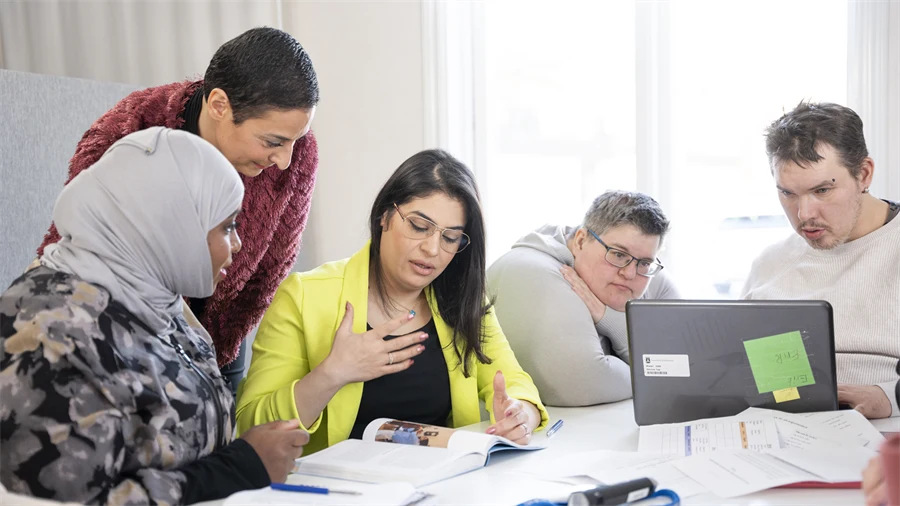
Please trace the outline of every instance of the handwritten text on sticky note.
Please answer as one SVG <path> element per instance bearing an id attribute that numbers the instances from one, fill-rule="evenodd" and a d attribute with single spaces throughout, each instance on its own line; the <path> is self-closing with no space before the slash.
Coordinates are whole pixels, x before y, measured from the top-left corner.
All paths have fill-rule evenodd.
<path id="1" fill-rule="evenodd" d="M 802 337 L 799 330 L 782 334 L 745 341 L 744 345 L 759 394 L 763 393 L 815 384 L 815 380 L 808 359 Z"/>

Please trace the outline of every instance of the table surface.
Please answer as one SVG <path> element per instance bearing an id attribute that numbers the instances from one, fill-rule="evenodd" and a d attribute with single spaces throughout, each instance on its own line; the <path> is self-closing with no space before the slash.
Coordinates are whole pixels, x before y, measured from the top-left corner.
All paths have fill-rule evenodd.
<path id="1" fill-rule="evenodd" d="M 632 401 L 628 400 L 612 404 L 575 408 L 548 408 L 552 422 L 563 418 L 564 425 L 548 442 L 547 449 L 531 452 L 502 452 L 491 456 L 489 465 L 481 469 L 424 487 L 423 490 L 434 494 L 434 504 L 449 505 L 514 505 L 538 497 L 554 497 L 566 494 L 573 485 L 539 479 L 527 472 L 530 467 L 539 467 L 541 463 L 582 452 L 598 450 L 637 451 L 639 431 L 633 419 Z M 785 505 L 848 506 L 865 504 L 861 490 L 831 489 L 772 489 L 732 499 L 723 499 L 708 493 L 681 500 L 683 505 L 742 505 L 765 506 Z M 876 428 L 883 432 L 900 432 L 900 418 L 873 421 Z M 309 482 L 311 477 L 292 475 L 288 482 Z M 339 481 L 316 478 L 317 483 L 327 484 Z M 225 501 L 212 501 L 203 504 L 209 506 L 220 505 Z"/>

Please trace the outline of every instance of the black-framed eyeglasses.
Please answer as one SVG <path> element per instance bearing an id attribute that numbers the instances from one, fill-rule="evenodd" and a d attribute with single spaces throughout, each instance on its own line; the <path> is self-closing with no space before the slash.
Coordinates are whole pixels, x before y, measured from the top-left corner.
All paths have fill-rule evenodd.
<path id="1" fill-rule="evenodd" d="M 605 257 L 606 261 L 612 265 L 621 268 L 628 266 L 634 260 L 637 264 L 637 274 L 646 277 L 652 277 L 665 267 L 658 260 L 652 261 L 638 258 L 624 251 L 609 246 L 604 243 L 597 234 L 587 227 L 586 229 L 599 243 L 605 247 L 607 251 Z"/>
<path id="2" fill-rule="evenodd" d="M 460 230 L 443 228 L 428 219 L 419 216 L 403 215 L 395 202 L 394 206 L 404 225 L 401 227 L 405 236 L 411 239 L 422 240 L 429 238 L 437 231 L 441 232 L 440 248 L 447 252 L 454 254 L 461 252 L 470 244 L 470 237 Z"/>

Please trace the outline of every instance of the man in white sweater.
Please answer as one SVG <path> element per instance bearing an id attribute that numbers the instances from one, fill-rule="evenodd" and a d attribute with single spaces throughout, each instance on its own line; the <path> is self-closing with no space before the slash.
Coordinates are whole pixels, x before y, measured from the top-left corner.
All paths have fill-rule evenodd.
<path id="1" fill-rule="evenodd" d="M 805 299 L 826 300 L 833 306 L 839 402 L 848 404 L 870 418 L 900 416 L 897 399 L 900 352 L 900 217 L 900 205 L 873 197 L 869 192 L 874 172 L 874 161 L 868 155 L 861 118 L 853 111 L 841 105 L 803 103 L 774 122 L 767 130 L 766 148 L 781 203 L 796 233 L 784 241 L 767 248 L 754 263 L 743 291 L 745 299 Z"/>
<path id="2" fill-rule="evenodd" d="M 642 193 L 608 192 L 594 200 L 580 227 L 546 225 L 523 237 L 487 270 L 489 292 L 496 296 L 495 311 L 509 343 L 522 367 L 531 375 L 545 404 L 557 406 L 583 406 L 617 401 L 631 397 L 630 365 L 624 310 L 626 301 L 636 298 L 678 298 L 677 290 L 663 274 L 657 256 L 669 224 L 657 202 Z"/>

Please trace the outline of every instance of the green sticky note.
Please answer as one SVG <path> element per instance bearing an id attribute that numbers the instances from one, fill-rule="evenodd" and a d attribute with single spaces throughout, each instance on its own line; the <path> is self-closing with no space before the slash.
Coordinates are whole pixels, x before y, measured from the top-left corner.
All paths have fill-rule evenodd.
<path id="1" fill-rule="evenodd" d="M 815 384 L 813 375 L 805 349 L 802 337 L 799 330 L 782 334 L 745 341 L 744 345 L 759 393 L 763 393 Z"/>

